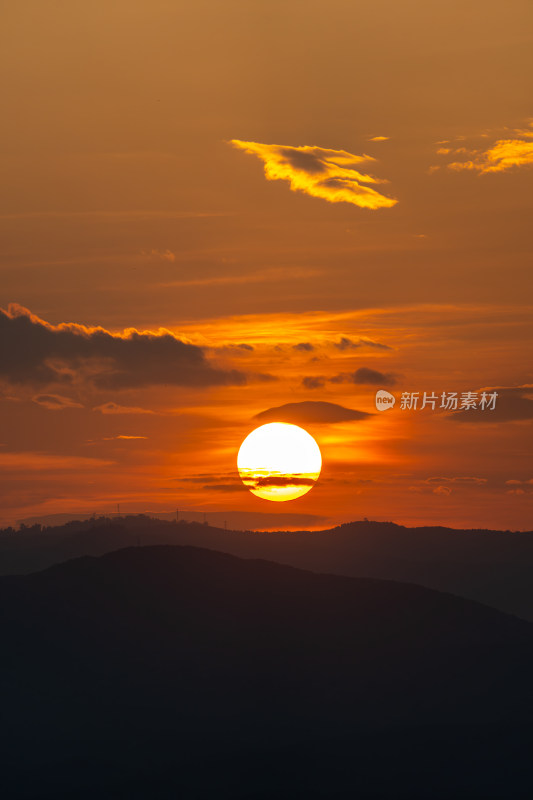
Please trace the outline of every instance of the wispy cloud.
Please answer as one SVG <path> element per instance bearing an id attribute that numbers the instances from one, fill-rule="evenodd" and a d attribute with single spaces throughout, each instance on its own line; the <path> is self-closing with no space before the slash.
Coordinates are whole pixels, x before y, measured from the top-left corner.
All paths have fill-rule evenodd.
<path id="1" fill-rule="evenodd" d="M 367 347 L 386 350 L 390 350 L 393 349 L 389 346 L 362 336 L 355 341 L 343 336 L 339 341 L 334 343 L 334 347 L 342 351 L 362 347 Z"/>
<path id="2" fill-rule="evenodd" d="M 303 476 L 296 474 L 294 475 L 270 475 L 257 478 L 254 482 L 255 488 L 258 488 L 272 486 L 284 487 L 295 486 L 313 486 L 316 482 L 316 478 Z"/>
<path id="3" fill-rule="evenodd" d="M 120 434 L 115 436 L 109 437 L 104 437 L 103 441 L 124 440 L 145 440 L 149 437 L 138 435 L 128 435 Z"/>
<path id="4" fill-rule="evenodd" d="M 425 479 L 424 483 L 432 484 L 452 483 L 458 485 L 469 485 L 480 486 L 487 483 L 487 479 L 473 476 L 461 476 L 457 477 L 432 477 Z"/>
<path id="5" fill-rule="evenodd" d="M 91 410 L 100 412 L 103 414 L 154 414 L 154 411 L 140 407 L 128 406 L 120 405 L 111 401 L 95 407 Z"/>
<path id="6" fill-rule="evenodd" d="M 352 372 L 343 372 L 329 377 L 324 375 L 306 376 L 301 381 L 303 387 L 307 389 L 315 389 L 324 388 L 326 382 L 334 384 L 378 385 L 385 386 L 394 386 L 397 382 L 397 376 L 393 373 L 386 373 L 366 367 L 361 367 Z"/>
<path id="7" fill-rule="evenodd" d="M 176 258 L 175 253 L 168 249 L 163 250 L 153 249 L 149 251 L 141 251 L 141 255 L 148 258 L 155 260 L 166 261 L 171 262 L 175 262 Z"/>
<path id="8" fill-rule="evenodd" d="M 324 388 L 326 380 L 324 376 L 305 376 L 302 380 L 302 385 L 307 389 L 319 389 Z"/>
<path id="9" fill-rule="evenodd" d="M 76 211 L 68 210 L 59 210 L 53 211 L 43 210 L 30 211 L 0 214 L 0 219 L 4 220 L 44 219 L 93 219 L 97 220 L 104 219 L 114 219 L 135 221 L 146 219 L 190 219 L 233 216 L 233 212 L 202 212 L 171 210 L 83 210 Z"/>
<path id="10" fill-rule="evenodd" d="M 443 485 L 442 485 L 435 487 L 432 491 L 433 494 L 446 496 L 452 493 L 452 491 L 451 487 Z"/>
<path id="11" fill-rule="evenodd" d="M 398 203 L 396 199 L 384 195 L 366 184 L 376 185 L 388 182 L 358 171 L 357 165 L 375 162 L 375 159 L 367 155 L 355 155 L 343 150 L 334 150 L 313 146 L 302 146 L 298 147 L 242 141 L 235 139 L 230 142 L 235 147 L 260 158 L 264 163 L 265 176 L 269 180 L 285 180 L 289 182 L 292 190 L 301 192 L 331 202 L 347 202 L 363 208 L 374 209 L 391 207 Z"/>
<path id="12" fill-rule="evenodd" d="M 83 408 L 83 404 L 76 402 L 70 398 L 61 395 L 51 394 L 39 394 L 32 397 L 33 402 L 50 410 L 62 410 L 68 408 Z"/>
<path id="13" fill-rule="evenodd" d="M 341 373 L 331 378 L 330 381 L 337 384 L 342 383 L 367 384 L 370 385 L 386 385 L 391 386 L 396 384 L 396 378 L 394 374 L 390 373 L 385 373 L 366 367 L 362 367 L 351 373 Z"/>
<path id="14" fill-rule="evenodd" d="M 180 279 L 158 284 L 160 287 L 165 288 L 224 285 L 258 283 L 267 283 L 271 284 L 277 282 L 306 279 L 314 277 L 318 277 L 324 274 L 323 270 L 311 268 L 299 267 L 289 267 L 281 268 L 273 267 L 275 268 L 265 269 L 259 272 L 248 274 L 234 275 L 208 276 L 203 278 L 187 279 Z"/>
<path id="15" fill-rule="evenodd" d="M 49 472 L 78 470 L 99 468 L 113 464 L 113 461 L 103 459 L 77 456 L 65 456 L 39 452 L 28 451 L 24 452 L 16 452 L 0 453 L 0 470 L 44 471 Z"/>

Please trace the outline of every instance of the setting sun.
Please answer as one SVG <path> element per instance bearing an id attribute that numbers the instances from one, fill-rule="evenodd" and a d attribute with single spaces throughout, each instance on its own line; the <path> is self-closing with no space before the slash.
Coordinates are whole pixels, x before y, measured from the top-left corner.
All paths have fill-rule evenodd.
<path id="1" fill-rule="evenodd" d="M 297 498 L 307 493 L 314 485 L 319 477 L 322 461 L 320 450 L 314 438 L 302 428 L 296 425 L 276 422 L 263 425 L 248 435 L 241 445 L 238 455 L 237 462 L 239 473 L 244 484 L 255 496 L 274 501 L 285 501 Z"/>

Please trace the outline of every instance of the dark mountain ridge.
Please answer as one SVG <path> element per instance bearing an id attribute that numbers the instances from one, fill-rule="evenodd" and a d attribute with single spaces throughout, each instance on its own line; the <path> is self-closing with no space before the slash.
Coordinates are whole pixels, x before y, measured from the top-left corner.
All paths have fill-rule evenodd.
<path id="1" fill-rule="evenodd" d="M 412 585 L 307 572 L 287 566 L 191 547 L 154 546 L 123 549 L 98 558 L 83 557 L 28 576 L 8 576 L 0 579 L 3 701 L 2 752 L 12 780 L 11 797 L 172 797 L 334 797 L 349 796 L 358 785 L 362 797 L 445 797 L 451 789 L 449 771 L 463 770 L 469 790 L 458 797 L 493 797 L 495 768 L 501 781 L 509 765 L 496 768 L 501 740 L 515 742 L 511 761 L 516 774 L 508 784 L 514 791 L 525 785 L 523 755 L 516 742 L 532 739 L 533 701 L 529 683 L 533 664 L 533 625 L 473 602 Z M 486 727 L 494 732 L 489 754 L 494 763 L 479 769 L 476 737 Z M 418 761 L 435 763 L 451 748 L 456 765 L 442 775 L 426 774 Z M 403 774 L 401 786 L 380 765 L 384 758 Z M 477 754 L 462 767 L 458 741 Z"/>

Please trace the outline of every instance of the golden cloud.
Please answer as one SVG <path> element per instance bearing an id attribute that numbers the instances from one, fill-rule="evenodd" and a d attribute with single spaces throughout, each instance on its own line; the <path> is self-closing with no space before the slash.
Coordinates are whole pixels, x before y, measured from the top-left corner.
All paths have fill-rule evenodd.
<path id="1" fill-rule="evenodd" d="M 149 437 L 138 435 L 125 435 L 121 434 L 116 436 L 108 437 L 103 437 L 103 441 L 126 440 L 145 440 Z"/>
<path id="2" fill-rule="evenodd" d="M 495 142 L 492 147 L 485 151 L 474 151 L 476 156 L 471 160 L 460 162 L 456 161 L 448 164 L 448 168 L 456 171 L 467 170 L 473 170 L 483 174 L 494 172 L 502 172 L 517 167 L 533 164 L 533 142 L 520 139 L 502 139 Z"/>
<path id="3" fill-rule="evenodd" d="M 398 200 L 386 196 L 369 186 L 362 184 L 379 184 L 388 182 L 358 171 L 354 166 L 376 160 L 368 155 L 357 156 L 342 150 L 333 150 L 312 146 L 295 147 L 247 142 L 234 139 L 230 143 L 236 148 L 258 157 L 264 162 L 265 177 L 269 180 L 285 180 L 289 182 L 292 190 L 297 191 L 332 202 L 347 202 L 363 208 L 376 209 L 394 206 Z"/>

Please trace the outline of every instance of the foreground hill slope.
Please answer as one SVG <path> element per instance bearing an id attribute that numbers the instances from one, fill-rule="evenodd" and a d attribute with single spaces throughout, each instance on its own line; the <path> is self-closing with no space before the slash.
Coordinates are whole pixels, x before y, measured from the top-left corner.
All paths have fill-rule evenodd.
<path id="1" fill-rule="evenodd" d="M 244 560 L 197 547 L 132 547 L 97 558 L 84 557 L 29 576 L 0 578 L 3 708 L 2 749 L 14 797 L 175 797 L 179 791 L 187 797 L 340 797 L 357 790 L 362 797 L 443 797 L 453 789 L 458 797 L 497 797 L 494 787 L 531 788 L 526 767 L 533 722 L 533 696 L 529 688 L 533 661 L 533 625 L 475 603 L 412 585 L 311 573 L 259 560 Z"/>

